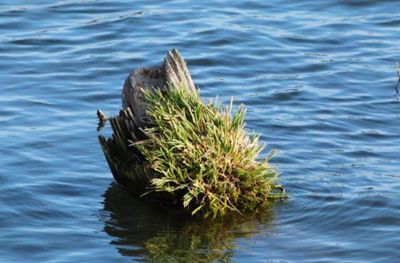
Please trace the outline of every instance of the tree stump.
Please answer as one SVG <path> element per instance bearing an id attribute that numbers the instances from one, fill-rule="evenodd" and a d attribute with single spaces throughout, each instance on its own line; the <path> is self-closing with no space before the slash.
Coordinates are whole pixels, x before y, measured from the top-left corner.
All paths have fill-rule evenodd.
<path id="1" fill-rule="evenodd" d="M 135 195 L 140 196 L 149 192 L 150 180 L 156 176 L 149 167 L 149 165 L 139 151 L 131 144 L 136 141 L 145 140 L 146 136 L 143 132 L 144 128 L 150 126 L 151 122 L 146 115 L 146 106 L 142 98 L 142 92 L 146 89 L 158 89 L 165 90 L 176 87 L 185 87 L 194 91 L 195 87 L 192 78 L 185 61 L 177 50 L 174 49 L 169 51 L 161 66 L 150 68 L 139 68 L 129 75 L 124 84 L 122 91 L 122 109 L 118 116 L 107 118 L 98 110 L 98 115 L 101 126 L 106 120 L 110 122 L 112 130 L 112 137 L 107 139 L 103 136 L 99 134 L 99 141 L 114 178 L 117 183 L 124 188 Z M 174 200 L 173 194 L 156 192 L 150 192 L 151 197 L 159 196 L 167 200 Z"/>

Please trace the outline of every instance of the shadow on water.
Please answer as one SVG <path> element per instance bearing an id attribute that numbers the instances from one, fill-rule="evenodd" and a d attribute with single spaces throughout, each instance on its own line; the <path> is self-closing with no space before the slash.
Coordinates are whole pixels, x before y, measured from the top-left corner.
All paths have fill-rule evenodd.
<path id="1" fill-rule="evenodd" d="M 112 239 L 111 244 L 115 246 L 120 254 L 138 260 L 147 260 L 155 262 L 210 262 L 217 261 L 228 262 L 232 259 L 236 246 L 235 241 L 240 238 L 247 238 L 255 236 L 261 232 L 271 232 L 273 216 L 272 209 L 255 215 L 240 217 L 231 217 L 217 220 L 194 218 L 180 212 L 165 208 L 158 205 L 141 202 L 122 190 L 116 185 L 111 185 L 104 194 L 104 208 L 102 212 L 104 215 L 104 230 Z"/>

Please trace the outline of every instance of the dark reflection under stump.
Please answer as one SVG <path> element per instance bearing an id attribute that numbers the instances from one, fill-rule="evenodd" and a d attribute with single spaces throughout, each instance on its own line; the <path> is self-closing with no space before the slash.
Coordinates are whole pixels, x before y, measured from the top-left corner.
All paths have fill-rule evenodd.
<path id="1" fill-rule="evenodd" d="M 104 231 L 113 238 L 111 244 L 115 246 L 119 253 L 137 260 L 147 260 L 155 262 L 209 262 L 218 261 L 229 262 L 234 255 L 235 243 L 236 238 L 256 236 L 259 232 L 270 232 L 273 215 L 272 209 L 265 210 L 254 215 L 227 217 L 217 220 L 197 218 L 192 217 L 182 212 L 152 203 L 142 201 L 135 198 L 115 185 L 111 185 L 104 194 Z"/>

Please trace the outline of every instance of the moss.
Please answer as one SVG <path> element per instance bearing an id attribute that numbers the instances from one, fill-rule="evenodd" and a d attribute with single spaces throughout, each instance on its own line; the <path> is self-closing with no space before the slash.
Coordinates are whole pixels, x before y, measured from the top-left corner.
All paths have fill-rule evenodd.
<path id="1" fill-rule="evenodd" d="M 216 100 L 204 103 L 197 90 L 193 91 L 185 87 L 175 87 L 163 92 L 159 90 L 153 91 L 143 90 L 143 97 L 146 107 L 150 125 L 143 130 L 149 139 L 131 141 L 132 145 L 139 150 L 156 176 L 152 178 L 150 191 L 172 193 L 179 198 L 178 202 L 193 214 L 200 213 L 206 216 L 214 216 L 223 215 L 231 211 L 238 213 L 251 211 L 273 199 L 285 197 L 281 187 L 275 183 L 279 174 L 276 169 L 268 163 L 273 154 L 269 154 L 262 160 L 258 162 L 258 157 L 263 148 L 257 135 L 248 133 L 244 124 L 245 110 L 243 105 L 232 115 L 232 102 L 225 108 Z"/>

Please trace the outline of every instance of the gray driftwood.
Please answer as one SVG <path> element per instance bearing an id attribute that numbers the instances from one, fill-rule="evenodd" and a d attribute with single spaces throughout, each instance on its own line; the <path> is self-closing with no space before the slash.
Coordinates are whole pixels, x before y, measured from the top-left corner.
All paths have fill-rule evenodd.
<path id="1" fill-rule="evenodd" d="M 145 89 L 160 89 L 164 90 L 180 86 L 194 90 L 195 88 L 191 75 L 184 60 L 176 49 L 169 51 L 163 62 L 160 66 L 151 68 L 139 68 L 129 75 L 124 84 L 122 92 L 122 109 L 118 116 L 112 117 L 107 119 L 103 113 L 99 110 L 98 115 L 101 126 L 107 120 L 110 122 L 112 130 L 112 137 L 107 139 L 100 134 L 99 140 L 106 159 L 109 165 L 116 182 L 131 192 L 137 195 L 141 195 L 149 191 L 150 181 L 154 176 L 146 161 L 140 153 L 130 142 L 146 139 L 146 137 L 140 130 L 152 123 L 146 116 L 146 106 L 142 99 L 141 92 Z"/>

